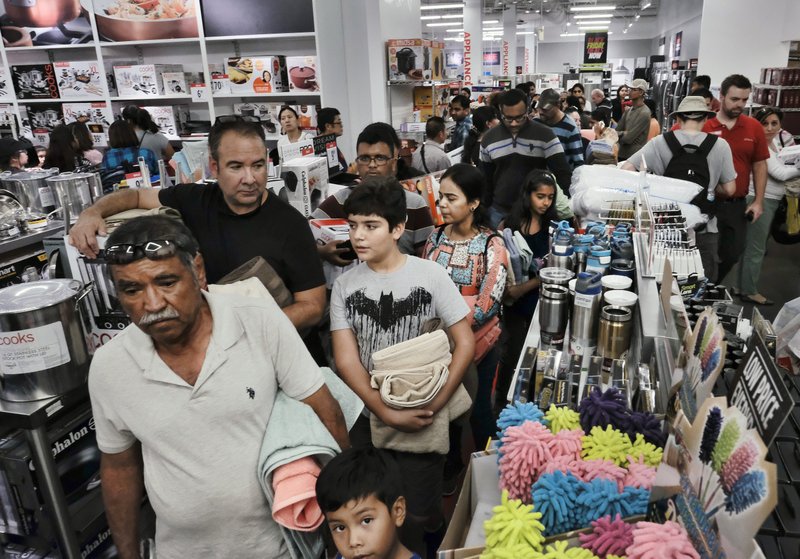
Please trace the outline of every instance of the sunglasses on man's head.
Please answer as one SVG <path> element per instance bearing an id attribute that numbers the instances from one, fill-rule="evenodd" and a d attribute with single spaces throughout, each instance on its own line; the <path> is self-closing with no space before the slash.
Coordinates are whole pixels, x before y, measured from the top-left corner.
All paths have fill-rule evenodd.
<path id="1" fill-rule="evenodd" d="M 221 123 L 227 123 L 239 121 L 247 122 L 252 123 L 261 123 L 260 118 L 256 116 L 231 114 L 229 115 L 221 115 L 216 117 L 215 121 L 215 125 Z"/>
<path id="2" fill-rule="evenodd" d="M 105 248 L 105 256 L 108 263 L 119 265 L 125 265 L 144 258 L 155 260 L 165 259 L 176 255 L 179 248 L 181 248 L 175 241 L 167 240 L 152 240 L 144 243 L 136 244 L 115 244 Z"/>

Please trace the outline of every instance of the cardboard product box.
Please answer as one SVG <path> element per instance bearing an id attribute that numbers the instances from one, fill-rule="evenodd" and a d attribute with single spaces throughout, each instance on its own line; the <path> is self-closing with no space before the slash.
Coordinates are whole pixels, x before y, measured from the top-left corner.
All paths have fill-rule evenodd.
<path id="1" fill-rule="evenodd" d="M 5 259 L 0 263 L 0 288 L 7 287 L 16 284 L 41 280 L 41 275 L 45 270 L 47 266 L 47 256 L 44 250 L 39 249 L 17 257 Z"/>
<path id="2" fill-rule="evenodd" d="M 23 119 L 23 130 L 26 126 L 25 119 L 30 129 L 28 137 L 33 141 L 34 145 L 40 145 L 49 146 L 50 132 L 63 120 L 63 111 L 60 103 L 41 103 L 39 104 L 25 106 L 25 113 L 21 115 Z"/>
<path id="3" fill-rule="evenodd" d="M 264 55 L 262 56 L 234 57 L 226 59 L 226 73 L 229 77 L 230 89 L 232 93 L 255 94 L 281 92 L 289 91 L 289 82 L 285 56 L 274 56 Z"/>
<path id="4" fill-rule="evenodd" d="M 10 76 L 6 68 L 0 65 L 0 98 L 10 98 L 11 92 Z"/>
<path id="5" fill-rule="evenodd" d="M 297 105 L 292 107 L 298 112 L 298 124 L 301 129 L 311 131 L 316 135 L 318 121 L 317 120 L 317 106 L 313 105 Z"/>
<path id="6" fill-rule="evenodd" d="M 16 95 L 18 99 L 59 99 L 59 93 L 53 64 L 12 65 L 10 69 L 12 81 Z"/>
<path id="7" fill-rule="evenodd" d="M 286 64 L 290 91 L 309 92 L 320 90 L 319 76 L 317 68 L 317 56 L 286 56 Z"/>
<path id="8" fill-rule="evenodd" d="M 420 107 L 424 106 L 429 107 L 433 105 L 434 97 L 434 93 L 431 87 L 422 86 L 414 87 L 413 94 L 413 102 L 415 106 Z"/>
<path id="9" fill-rule="evenodd" d="M 167 95 L 186 95 L 190 93 L 186 78 L 184 72 L 161 72 L 161 79 L 164 86 L 164 93 Z"/>
<path id="10" fill-rule="evenodd" d="M 424 39 L 391 39 L 386 42 L 387 50 L 388 74 L 390 80 L 409 81 L 432 80 L 432 41 Z"/>
<path id="11" fill-rule="evenodd" d="M 122 97 L 130 96 L 135 97 L 157 97 L 165 95 L 163 72 L 183 73 L 182 65 L 151 65 L 117 65 L 113 67 L 118 95 Z"/>
<path id="12" fill-rule="evenodd" d="M 332 242 L 339 243 L 349 241 L 349 226 L 346 220 L 342 219 L 310 219 L 309 223 L 316 242 L 320 245 L 324 245 Z M 331 290 L 336 280 L 340 276 L 347 271 L 358 265 L 358 260 L 354 259 L 352 263 L 347 266 L 336 266 L 324 261 L 323 262 L 323 270 L 326 280 L 326 286 Z"/>
<path id="13" fill-rule="evenodd" d="M 436 80 L 436 81 L 445 79 L 445 43 L 442 41 L 432 40 L 431 62 L 431 79 Z"/>
<path id="14" fill-rule="evenodd" d="M 318 207 L 319 203 L 327 197 L 328 173 L 327 159 L 323 157 L 303 157 L 288 160 L 281 164 L 281 176 L 286 187 L 280 192 L 286 195 L 287 201 L 307 218 Z"/>
<path id="15" fill-rule="evenodd" d="M 108 128 L 113 121 L 113 115 L 111 110 L 105 102 L 92 102 L 90 103 L 63 103 L 62 106 L 64 123 L 68 124 L 80 120 L 84 121 L 89 129 L 95 147 L 108 147 Z"/>
<path id="16" fill-rule="evenodd" d="M 167 105 L 163 106 L 145 106 L 141 107 L 149 112 L 153 121 L 159 128 L 161 133 L 168 137 L 177 137 L 179 129 L 175 111 L 172 106 Z"/>
<path id="17" fill-rule="evenodd" d="M 57 62 L 53 64 L 58 87 L 61 98 L 65 99 L 102 97 L 104 93 L 102 84 L 103 78 L 98 63 L 93 61 L 78 61 L 74 62 Z"/>

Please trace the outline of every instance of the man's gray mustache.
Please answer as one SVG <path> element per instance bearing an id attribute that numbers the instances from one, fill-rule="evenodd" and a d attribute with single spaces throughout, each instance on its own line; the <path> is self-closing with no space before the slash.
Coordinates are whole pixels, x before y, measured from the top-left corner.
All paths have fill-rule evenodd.
<path id="1" fill-rule="evenodd" d="M 147 326 L 162 320 L 178 318 L 179 314 L 173 307 L 167 307 L 167 308 L 156 313 L 145 313 L 140 320 L 140 325 Z"/>

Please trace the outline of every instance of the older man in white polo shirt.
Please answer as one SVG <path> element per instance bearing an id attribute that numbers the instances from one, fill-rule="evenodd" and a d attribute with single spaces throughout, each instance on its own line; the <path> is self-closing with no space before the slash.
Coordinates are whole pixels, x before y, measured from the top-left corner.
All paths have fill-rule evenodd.
<path id="1" fill-rule="evenodd" d="M 274 301 L 204 293 L 205 275 L 196 240 L 182 223 L 165 217 L 141 217 L 122 226 L 108 237 L 106 254 L 121 304 L 134 323 L 97 351 L 91 366 L 89 384 L 99 447 L 102 453 L 101 472 L 106 513 L 121 558 L 138 558 L 137 524 L 143 483 L 157 516 L 156 547 L 159 559 L 198 557 L 283 557 L 289 555 L 277 525 L 273 520 L 257 478 L 257 460 L 278 388 L 311 406 L 342 448 L 350 446 L 341 410 L 326 387 L 319 370 L 290 322 Z"/>

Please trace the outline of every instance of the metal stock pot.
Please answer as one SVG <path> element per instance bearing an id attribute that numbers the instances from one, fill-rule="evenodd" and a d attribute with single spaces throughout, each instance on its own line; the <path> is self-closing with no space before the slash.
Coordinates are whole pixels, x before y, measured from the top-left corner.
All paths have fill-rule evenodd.
<path id="1" fill-rule="evenodd" d="M 46 215 L 61 206 L 45 179 L 58 174 L 58 169 L 34 169 L 10 174 L 4 174 L 0 179 L 0 184 L 15 195 L 23 207 L 30 212 Z"/>
<path id="2" fill-rule="evenodd" d="M 31 401 L 57 396 L 78 387 L 86 381 L 89 367 L 89 356 L 84 325 L 81 319 L 80 301 L 89 293 L 92 287 L 75 280 L 60 279 L 18 284 L 0 290 L 0 398 L 11 401 Z"/>
<path id="3" fill-rule="evenodd" d="M 57 206 L 61 208 L 63 212 L 63 218 L 65 222 L 75 222 L 82 211 L 92 205 L 92 199 L 90 181 L 93 177 L 88 173 L 80 173 L 66 172 L 45 179 L 52 192 L 56 199 Z"/>

